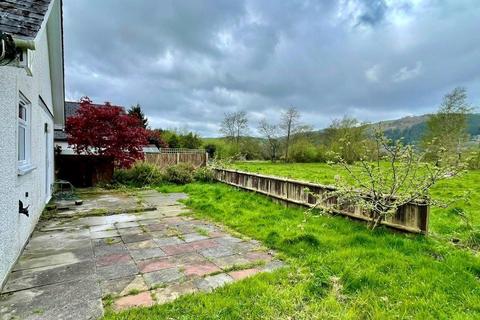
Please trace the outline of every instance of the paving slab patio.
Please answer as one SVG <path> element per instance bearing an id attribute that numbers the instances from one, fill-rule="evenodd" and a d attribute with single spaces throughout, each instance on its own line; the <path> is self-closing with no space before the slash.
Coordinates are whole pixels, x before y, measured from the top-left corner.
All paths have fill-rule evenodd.
<path id="1" fill-rule="evenodd" d="M 40 222 L 5 284 L 0 297 L 0 316 L 2 320 L 25 319 L 96 319 L 102 316 L 107 305 L 117 311 L 133 307 L 143 307 L 170 302 L 183 295 L 201 291 L 209 292 L 220 286 L 263 272 L 272 271 L 282 267 L 283 263 L 254 240 L 247 240 L 231 235 L 222 226 L 188 217 L 188 209 L 178 201 L 186 198 L 186 194 L 161 194 L 151 189 L 129 196 L 103 193 L 84 200 L 84 205 L 71 208 L 50 220 Z M 147 210 L 131 213 L 132 206 L 140 204 Z M 99 211 L 108 213 L 101 216 L 87 216 L 90 209 L 97 215 Z M 114 210 L 116 214 L 109 214 L 108 210 Z"/>

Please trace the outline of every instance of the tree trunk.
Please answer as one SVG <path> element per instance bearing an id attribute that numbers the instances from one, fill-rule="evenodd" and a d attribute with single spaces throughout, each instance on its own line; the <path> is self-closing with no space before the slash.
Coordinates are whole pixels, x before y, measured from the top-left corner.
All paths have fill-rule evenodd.
<path id="1" fill-rule="evenodd" d="M 286 147 L 285 158 L 285 162 L 288 162 L 288 153 L 290 137 L 291 125 L 291 121 L 289 121 L 288 124 L 287 130 Z"/>
<path id="2" fill-rule="evenodd" d="M 275 162 L 276 154 L 276 148 L 274 144 L 272 142 L 271 144 L 271 159 L 272 163 Z"/>
<path id="3" fill-rule="evenodd" d="M 240 136 L 240 132 L 239 128 L 237 128 L 236 141 L 237 152 L 238 152 L 239 146 Z"/>

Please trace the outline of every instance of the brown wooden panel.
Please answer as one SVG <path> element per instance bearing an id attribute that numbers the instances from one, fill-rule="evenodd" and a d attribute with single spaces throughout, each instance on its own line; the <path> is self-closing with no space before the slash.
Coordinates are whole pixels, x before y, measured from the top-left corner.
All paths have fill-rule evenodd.
<path id="1" fill-rule="evenodd" d="M 157 153 L 145 154 L 145 162 L 153 164 L 159 168 L 163 169 L 170 166 L 182 163 L 186 163 L 191 165 L 197 168 L 200 167 L 206 166 L 207 156 L 205 152 L 205 154 L 197 153 L 184 153 Z"/>
<path id="2" fill-rule="evenodd" d="M 215 176 L 216 180 L 245 189 L 255 191 L 277 199 L 299 205 L 310 207 L 316 204 L 316 198 L 311 194 L 304 192 L 307 187 L 312 194 L 321 195 L 336 189 L 334 187 L 282 178 L 226 169 L 215 169 Z M 387 218 L 382 224 L 400 230 L 408 232 L 426 234 L 428 230 L 428 223 L 429 207 L 420 201 L 408 204 L 398 209 L 395 215 Z M 339 214 L 367 221 L 371 220 L 370 213 L 359 206 L 353 203 L 343 205 L 339 208 L 335 208 L 335 212 Z M 337 199 L 333 197 L 324 202 L 324 206 L 335 206 Z"/>

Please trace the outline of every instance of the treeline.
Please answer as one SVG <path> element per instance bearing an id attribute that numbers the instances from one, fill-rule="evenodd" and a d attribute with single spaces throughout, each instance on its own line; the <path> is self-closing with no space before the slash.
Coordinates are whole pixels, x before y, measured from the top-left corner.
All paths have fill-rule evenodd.
<path id="1" fill-rule="evenodd" d="M 292 107 L 282 113 L 279 122 L 275 123 L 263 119 L 255 125 L 260 137 L 250 137 L 251 127 L 245 111 L 226 113 L 220 127 L 223 137 L 218 139 L 208 139 L 204 147 L 209 151 L 210 155 L 222 158 L 232 158 L 240 160 L 264 160 L 292 162 L 312 162 L 327 161 L 333 159 L 332 151 L 353 154 L 352 148 L 356 145 L 357 140 L 364 140 L 367 136 L 367 125 L 359 123 L 356 119 L 346 117 L 333 121 L 331 125 L 320 134 L 313 131 L 312 126 L 301 121 L 301 114 L 298 109 Z"/>
<path id="2" fill-rule="evenodd" d="M 148 119 L 145 115 L 139 104 L 133 106 L 128 110 L 128 114 L 132 115 L 139 119 L 140 125 L 148 131 L 148 140 L 150 144 L 154 144 L 159 148 L 179 148 L 196 149 L 201 148 L 202 144 L 202 140 L 196 133 L 187 131 L 173 130 L 155 129 L 151 129 L 148 122 Z"/>
<path id="3" fill-rule="evenodd" d="M 292 107 L 282 113 L 279 123 L 271 123 L 264 119 L 257 124 L 257 130 L 261 136 L 259 137 L 250 137 L 251 127 L 245 111 L 226 113 L 220 127 L 223 138 L 214 140 L 206 144 L 206 148 L 212 154 L 222 158 L 233 158 L 241 160 L 268 159 L 272 161 L 282 160 L 287 161 L 315 161 L 317 156 L 315 147 L 307 137 L 312 130 L 311 126 L 300 122 L 301 114 L 296 108 Z"/>
<path id="4" fill-rule="evenodd" d="M 150 129 L 146 118 L 140 106 L 136 105 L 129 108 L 128 113 L 139 118 L 141 125 L 148 130 L 150 143 L 162 148 L 186 148 L 193 149 L 204 148 L 211 157 L 228 158 L 239 160 L 263 160 L 291 162 L 322 162 L 335 161 L 340 158 L 349 163 L 355 162 L 362 158 L 371 158 L 380 157 L 372 152 L 375 148 L 375 135 L 379 132 L 385 133 L 381 127 L 377 128 L 368 123 L 363 123 L 352 117 L 345 116 L 340 119 L 334 119 L 326 129 L 319 131 L 313 131 L 312 126 L 301 121 L 301 114 L 298 109 L 292 107 L 282 112 L 278 122 L 272 122 L 265 118 L 255 124 L 251 124 L 245 111 L 226 113 L 220 125 L 221 138 L 201 139 L 195 132 L 172 130 Z M 471 142 L 468 128 L 469 116 L 474 109 L 467 101 L 467 91 L 462 88 L 457 88 L 445 96 L 437 112 L 429 117 L 422 130 L 421 140 L 416 143 L 415 148 L 424 152 L 428 161 L 439 161 L 438 157 L 440 153 L 463 160 L 468 159 L 471 168 L 480 168 L 480 141 Z M 411 143 L 410 137 L 395 136 L 392 142 L 401 139 L 406 145 Z M 255 137 L 250 136 L 253 125 L 261 136 Z"/>
<path id="5" fill-rule="evenodd" d="M 261 137 L 255 137 L 247 136 L 251 129 L 245 112 L 236 112 L 226 114 L 221 126 L 223 138 L 210 140 L 205 145 L 210 154 L 222 158 L 233 158 L 239 160 L 263 160 L 293 162 L 320 162 L 333 161 L 338 153 L 347 161 L 355 161 L 361 144 L 368 140 L 370 131 L 368 124 L 361 123 L 357 120 L 349 117 L 333 120 L 329 127 L 321 132 L 314 132 L 310 125 L 301 122 L 301 113 L 295 108 L 291 108 L 281 114 L 281 120 L 277 123 L 270 123 L 264 118 L 256 125 Z"/>
<path id="6" fill-rule="evenodd" d="M 266 119 L 259 121 L 256 125 L 260 138 L 249 137 L 251 127 L 246 113 L 242 111 L 225 114 L 221 127 L 222 138 L 209 141 L 204 145 L 210 154 L 222 158 L 228 157 L 243 160 L 264 160 L 292 162 L 321 162 L 334 161 L 340 157 L 350 163 L 357 161 L 362 157 L 379 157 L 369 151 L 375 149 L 375 142 L 374 135 L 383 132 L 382 127 L 376 128 L 370 124 L 361 122 L 354 118 L 346 116 L 340 119 L 333 120 L 329 127 L 319 132 L 313 132 L 311 126 L 302 122 L 300 113 L 297 109 L 292 107 L 282 113 L 279 123 L 270 122 Z M 419 150 L 425 151 L 426 156 L 425 160 L 436 161 L 439 153 L 462 159 L 479 159 L 471 166 L 480 167 L 480 148 L 479 143 L 467 143 L 470 137 L 467 129 L 468 125 L 468 115 L 473 111 L 473 107 L 468 104 L 466 90 L 462 88 L 457 88 L 445 96 L 437 112 L 431 115 L 424 126 L 422 137 L 415 147 Z M 404 139 L 400 136 L 393 140 L 403 139 L 404 143 L 410 143 L 409 139 Z"/>

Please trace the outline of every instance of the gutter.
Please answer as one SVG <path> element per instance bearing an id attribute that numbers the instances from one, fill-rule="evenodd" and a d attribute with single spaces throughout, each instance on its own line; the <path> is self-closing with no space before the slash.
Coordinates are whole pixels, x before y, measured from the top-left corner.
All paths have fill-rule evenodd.
<path id="1" fill-rule="evenodd" d="M 18 48 L 24 50 L 28 49 L 31 50 L 35 50 L 36 46 L 35 45 L 35 41 L 33 40 L 27 40 L 14 37 L 12 37 L 13 39 L 13 41 L 17 49 Z"/>
<path id="2" fill-rule="evenodd" d="M 36 47 L 34 40 L 31 40 L 17 37 L 7 33 L 0 32 L 0 66 L 14 66 L 24 68 L 29 76 L 32 76 L 29 66 L 28 51 L 34 51 Z"/>

